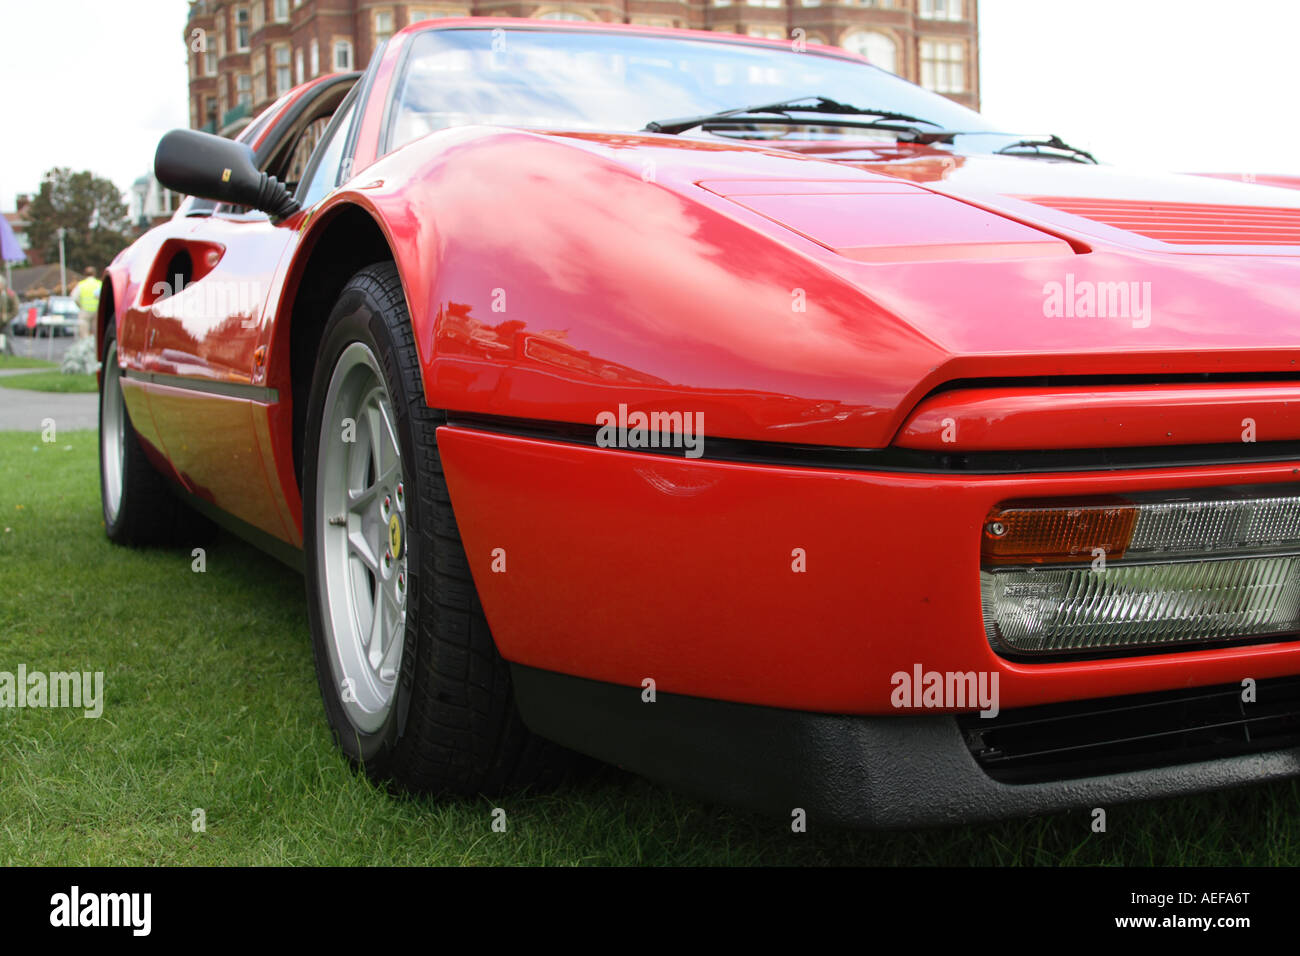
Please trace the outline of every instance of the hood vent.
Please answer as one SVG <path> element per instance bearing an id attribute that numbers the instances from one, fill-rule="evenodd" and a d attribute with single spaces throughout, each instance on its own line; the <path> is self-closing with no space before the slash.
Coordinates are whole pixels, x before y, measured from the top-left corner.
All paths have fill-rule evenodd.
<path id="1" fill-rule="evenodd" d="M 1073 197 L 1050 197 L 1022 196 L 1017 198 L 1170 244 L 1185 245 L 1300 245 L 1300 208 L 1216 205 Z"/>

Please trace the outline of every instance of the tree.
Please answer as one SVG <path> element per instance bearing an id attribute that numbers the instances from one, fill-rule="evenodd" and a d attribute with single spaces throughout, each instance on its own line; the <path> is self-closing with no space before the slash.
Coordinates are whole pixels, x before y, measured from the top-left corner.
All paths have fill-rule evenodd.
<path id="1" fill-rule="evenodd" d="M 109 180 L 99 177 L 88 171 L 75 172 L 65 167 L 55 167 L 45 174 L 38 193 L 27 209 L 31 246 L 44 250 L 46 261 L 57 262 L 59 255 L 58 228 L 66 229 L 64 240 L 66 263 L 71 274 L 91 265 L 101 270 L 126 244 L 126 207 L 116 186 Z"/>

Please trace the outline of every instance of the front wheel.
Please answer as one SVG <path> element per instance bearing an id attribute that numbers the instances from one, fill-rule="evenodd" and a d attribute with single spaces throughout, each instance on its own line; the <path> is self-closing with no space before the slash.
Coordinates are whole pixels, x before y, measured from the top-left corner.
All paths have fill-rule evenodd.
<path id="1" fill-rule="evenodd" d="M 303 456 L 304 544 L 309 612 L 317 674 L 329 723 L 344 753 L 374 777 L 390 779 L 409 789 L 461 795 L 490 794 L 553 781 L 568 764 L 570 753 L 528 732 L 516 710 L 508 666 L 497 651 L 478 600 L 454 518 L 438 454 L 436 430 L 444 418 L 425 404 L 409 318 L 395 266 L 383 263 L 360 271 L 344 288 L 324 330 L 307 410 Z"/>

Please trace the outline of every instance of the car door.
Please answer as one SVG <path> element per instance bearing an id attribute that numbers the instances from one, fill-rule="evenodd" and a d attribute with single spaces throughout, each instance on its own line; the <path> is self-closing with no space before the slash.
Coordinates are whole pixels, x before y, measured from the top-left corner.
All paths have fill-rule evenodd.
<path id="1" fill-rule="evenodd" d="M 165 239 L 158 251 L 138 305 L 146 313 L 146 339 L 139 376 L 144 379 L 156 443 L 185 487 L 192 494 L 250 526 L 294 546 L 300 545 L 300 534 L 274 472 L 267 423 L 285 397 L 267 385 L 265 359 L 276 297 L 272 293 L 282 261 L 296 242 L 300 214 L 275 223 L 264 212 L 197 204 L 194 229 Z M 296 175 L 305 165 L 323 129 L 351 85 L 349 74 L 321 84 L 294 109 L 283 109 L 255 152 L 262 169 L 279 177 Z"/>

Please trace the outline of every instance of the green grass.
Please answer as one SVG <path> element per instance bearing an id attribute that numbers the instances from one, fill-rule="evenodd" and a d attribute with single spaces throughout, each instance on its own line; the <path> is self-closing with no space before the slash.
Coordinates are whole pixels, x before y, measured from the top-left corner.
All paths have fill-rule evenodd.
<path id="1" fill-rule="evenodd" d="M 9 369 L 50 369 L 57 368 L 57 364 L 49 361 L 21 356 L 12 356 L 0 354 L 0 370 Z"/>
<path id="2" fill-rule="evenodd" d="M 37 371 L 19 375 L 0 377 L 0 387 L 46 392 L 75 393 L 93 393 L 98 390 L 96 375 L 84 373 L 65 373 L 58 371 Z"/>
<path id="3" fill-rule="evenodd" d="M 326 729 L 313 672 L 300 577 L 232 538 L 221 536 L 207 548 L 207 572 L 193 573 L 190 552 L 114 548 L 104 539 L 99 508 L 94 433 L 74 432 L 47 446 L 34 434 L 0 434 L 0 670 L 104 670 L 106 707 L 100 720 L 66 710 L 0 708 L 0 864 L 1286 864 L 1300 864 L 1300 788 L 1289 782 L 1185 799 L 1108 808 L 1108 833 L 1092 834 L 1087 811 L 985 826 L 883 835 L 812 827 L 806 835 L 791 834 L 787 823 L 701 803 L 611 768 L 544 795 L 521 795 L 497 801 L 507 812 L 507 833 L 491 832 L 491 801 L 397 798 L 372 785 L 337 754 Z M 206 809 L 207 832 L 191 831 L 192 809 Z"/>

